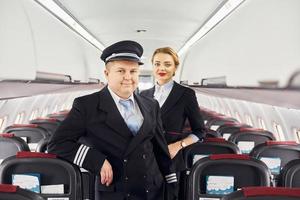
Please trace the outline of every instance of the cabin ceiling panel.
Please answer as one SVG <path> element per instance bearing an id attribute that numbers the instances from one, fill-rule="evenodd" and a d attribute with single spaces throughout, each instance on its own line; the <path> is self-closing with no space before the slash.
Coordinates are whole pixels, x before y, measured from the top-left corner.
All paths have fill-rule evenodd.
<path id="1" fill-rule="evenodd" d="M 36 67 L 35 52 L 31 27 L 30 26 L 30 22 L 28 18 L 27 12 L 24 8 L 23 1 L 15 0 L 8 0 L 4 1 L 0 1 L 0 45 L 1 43 L 0 52 L 0 79 L 22 79 L 20 80 L 29 79 L 34 79 Z"/>
<path id="2" fill-rule="evenodd" d="M 81 38 L 71 31 L 61 22 L 56 19 L 49 13 L 38 4 L 35 2 L 29 2 L 25 4 L 25 5 L 29 13 L 28 13 L 32 26 L 35 43 L 37 63 L 37 70 L 42 72 L 46 72 L 70 75 L 73 79 L 78 80 L 84 80 L 85 78 L 84 62 L 81 48 L 80 43 Z"/>
<path id="3" fill-rule="evenodd" d="M 168 45 L 178 50 L 201 26 L 204 22 L 224 0 L 192 0 L 187 2 L 179 0 L 164 0 L 166 1 L 154 0 L 150 1 L 144 0 L 134 0 L 130 1 L 116 0 L 105 1 L 103 0 L 58 0 L 74 17 L 106 46 L 111 44 L 119 40 L 130 39 L 140 41 L 145 49 L 145 57 L 149 58 L 155 48 Z M 146 29 L 147 33 L 137 33 L 136 29 Z"/>
<path id="4" fill-rule="evenodd" d="M 0 51 L 0 80 L 35 80 L 37 72 L 43 72 L 67 75 L 71 76 L 73 80 L 77 80 L 87 82 L 90 77 L 104 79 L 99 66 L 100 62 L 99 55 L 101 52 L 85 40 L 76 33 L 72 31 L 42 7 L 36 1 L 20 0 L 4 0 L 0 2 L 0 42 L 1 46 Z"/>
<path id="5" fill-rule="evenodd" d="M 85 78 L 90 78 L 99 79 L 103 82 L 105 78 L 104 73 L 104 63 L 100 62 L 100 50 L 96 49 L 88 43 L 87 42 L 82 40 L 81 44 L 82 48 L 83 57 L 83 61 L 85 69 Z"/>
<path id="6" fill-rule="evenodd" d="M 205 94 L 210 96 L 214 96 L 224 98 L 236 99 L 265 104 L 294 109 L 300 110 L 300 101 L 299 103 L 300 96 L 300 92 L 297 90 L 284 90 L 280 89 L 276 90 L 268 89 L 251 89 L 243 88 L 239 89 L 231 88 L 200 88 L 195 87 L 194 90 L 195 88 L 196 93 Z"/>
<path id="7" fill-rule="evenodd" d="M 227 85 L 236 86 L 258 86 L 260 81 L 268 81 L 279 80 L 279 86 L 286 86 L 289 76 L 299 68 L 300 58 L 300 11 L 300 0 L 252 0 L 246 1 L 224 20 L 193 46 L 186 57 L 182 76 L 182 80 L 187 80 L 200 82 L 202 78 L 221 76 L 227 76 Z M 195 69 L 200 72 L 195 74 Z"/>

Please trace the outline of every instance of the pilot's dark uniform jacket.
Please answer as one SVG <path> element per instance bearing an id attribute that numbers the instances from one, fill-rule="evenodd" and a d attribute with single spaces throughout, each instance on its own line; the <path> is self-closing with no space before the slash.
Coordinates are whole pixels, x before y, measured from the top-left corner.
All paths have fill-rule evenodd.
<path id="1" fill-rule="evenodd" d="M 194 90 L 183 86 L 179 84 L 174 81 L 174 84 L 169 95 L 164 103 L 161 108 L 161 111 L 163 127 L 166 132 L 165 134 L 168 144 L 178 141 L 188 136 L 188 134 L 183 133 L 184 125 L 187 118 L 191 127 L 192 133 L 200 139 L 204 138 L 205 134 L 205 129 L 203 120 L 199 110 L 198 102 L 197 101 Z M 183 159 L 182 152 L 183 151 L 179 151 L 174 160 L 177 170 L 182 171 L 185 167 Z M 149 97 L 154 98 L 155 87 L 150 88 L 150 89 L 142 91 L 141 95 Z"/>
<path id="2" fill-rule="evenodd" d="M 163 200 L 163 185 L 165 181 L 171 185 L 177 181 L 175 172 L 170 169 L 171 161 L 163 131 L 160 116 L 160 111 L 158 103 L 152 99 L 138 95 L 133 96 L 143 116 L 143 122 L 135 137 L 126 124 L 115 103 L 107 86 L 101 90 L 101 91 L 75 99 L 70 113 L 57 130 L 51 139 L 48 146 L 48 152 L 56 154 L 90 171 L 98 176 L 105 159 L 111 164 L 113 172 L 113 183 L 109 186 L 101 185 L 100 181 L 98 189 L 100 193 L 105 193 L 105 199 L 100 196 L 101 200 L 117 200 L 121 199 L 144 200 Z M 122 52 L 123 56 L 131 55 Z M 84 144 L 78 141 L 85 141 Z"/>

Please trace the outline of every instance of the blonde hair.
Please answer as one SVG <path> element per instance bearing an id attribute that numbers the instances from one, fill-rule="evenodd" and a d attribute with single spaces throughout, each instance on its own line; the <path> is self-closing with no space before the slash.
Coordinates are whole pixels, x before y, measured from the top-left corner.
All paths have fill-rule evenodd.
<path id="1" fill-rule="evenodd" d="M 159 53 L 163 53 L 171 55 L 174 61 L 176 69 L 177 67 L 180 63 L 179 62 L 179 58 L 176 52 L 172 48 L 168 47 L 161 47 L 163 48 L 159 48 L 155 50 L 152 56 L 151 62 L 153 63 L 154 56 Z"/>

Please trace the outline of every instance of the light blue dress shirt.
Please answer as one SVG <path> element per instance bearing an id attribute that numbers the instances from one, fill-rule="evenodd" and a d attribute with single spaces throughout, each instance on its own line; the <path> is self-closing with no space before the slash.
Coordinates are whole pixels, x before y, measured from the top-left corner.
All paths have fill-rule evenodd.
<path id="1" fill-rule="evenodd" d="M 135 100 L 133 95 L 131 95 L 128 99 L 131 99 L 133 103 L 134 107 L 134 112 L 136 116 L 138 126 L 141 127 L 142 124 L 144 119 L 142 114 L 136 101 Z M 125 110 L 123 106 L 121 106 L 119 102 L 121 98 L 111 90 L 109 86 L 108 85 L 108 89 L 118 109 L 120 113 L 124 120 L 125 118 Z M 127 100 L 126 99 L 122 99 L 125 100 Z"/>

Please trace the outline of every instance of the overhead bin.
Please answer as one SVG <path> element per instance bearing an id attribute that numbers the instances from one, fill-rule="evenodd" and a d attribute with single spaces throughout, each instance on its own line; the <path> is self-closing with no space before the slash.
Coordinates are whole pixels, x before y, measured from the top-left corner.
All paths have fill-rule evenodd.
<path id="1" fill-rule="evenodd" d="M 78 82 L 88 82 L 90 78 L 98 78 L 102 79 L 101 74 L 102 73 L 99 56 L 101 52 L 95 47 L 89 43 L 69 28 L 36 2 L 24 0 L 0 1 L 0 22 L 1 26 L 0 37 L 1 48 L 0 49 L 0 80 L 34 80 L 40 75 L 38 72 L 52 73 L 72 76 L 72 80 Z"/>

